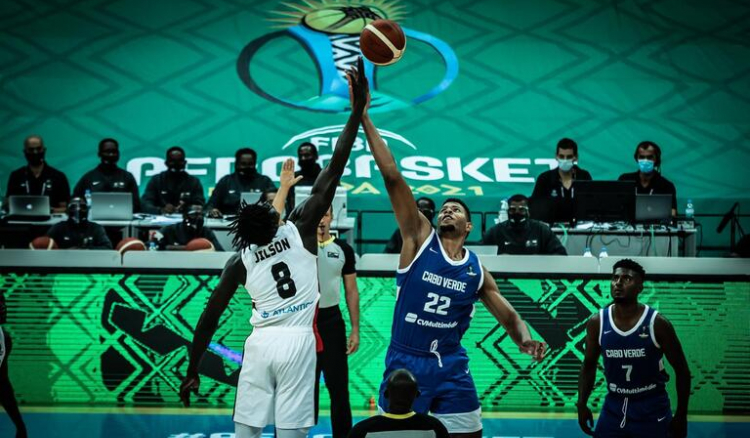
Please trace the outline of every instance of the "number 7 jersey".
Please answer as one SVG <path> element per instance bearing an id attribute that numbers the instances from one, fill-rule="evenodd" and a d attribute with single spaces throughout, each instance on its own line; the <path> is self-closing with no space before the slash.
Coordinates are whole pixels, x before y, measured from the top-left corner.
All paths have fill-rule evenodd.
<path id="1" fill-rule="evenodd" d="M 275 236 L 270 244 L 258 247 L 254 245 L 241 251 L 241 257 L 247 272 L 245 287 L 252 298 L 253 304 L 251 323 L 254 327 L 264 327 L 277 326 L 292 327 L 297 326 L 312 327 L 316 306 L 319 299 L 319 286 L 317 272 L 317 256 L 309 252 L 304 246 L 298 230 L 292 222 L 288 221 L 279 227 Z"/>

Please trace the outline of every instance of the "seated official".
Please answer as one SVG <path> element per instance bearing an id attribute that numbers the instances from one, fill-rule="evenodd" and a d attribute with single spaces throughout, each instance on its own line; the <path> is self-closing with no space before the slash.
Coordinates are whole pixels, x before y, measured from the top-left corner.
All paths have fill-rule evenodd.
<path id="1" fill-rule="evenodd" d="M 235 172 L 221 178 L 214 189 L 206 207 L 209 217 L 217 218 L 226 215 L 235 215 L 239 209 L 242 192 L 255 192 L 275 189 L 275 185 L 269 177 L 261 174 L 256 170 L 257 154 L 253 149 L 244 148 L 238 150 L 235 155 Z"/>
<path id="2" fill-rule="evenodd" d="M 129 172 L 117 166 L 120 157 L 119 144 L 115 139 L 109 138 L 105 138 L 99 142 L 98 149 L 98 155 L 101 161 L 97 167 L 83 175 L 76 185 L 73 191 L 73 196 L 84 198 L 87 189 L 91 192 L 115 192 L 128 193 L 132 194 L 133 210 L 134 213 L 140 211 L 139 188 L 133 175 Z"/>
<path id="3" fill-rule="evenodd" d="M 322 170 L 321 166 L 317 162 L 319 157 L 317 148 L 313 143 L 305 142 L 298 147 L 298 163 L 300 170 L 295 172 L 295 177 L 302 176 L 302 179 L 295 185 L 300 186 L 312 186 L 314 183 L 317 177 Z"/>
<path id="4" fill-rule="evenodd" d="M 27 165 L 13 171 L 9 177 L 4 207 L 8 205 L 8 196 L 48 196 L 52 213 L 64 213 L 70 198 L 70 187 L 67 177 L 60 171 L 48 165 L 45 159 L 46 147 L 41 136 L 31 135 L 24 140 L 23 151 L 26 159 Z"/>
<path id="5" fill-rule="evenodd" d="M 216 251 L 223 251 L 222 247 L 211 229 L 204 227 L 203 206 L 195 204 L 184 209 L 182 222 L 164 227 L 156 233 L 156 238 L 158 242 L 158 246 L 160 250 L 185 250 L 185 246 L 192 240 L 198 238 L 204 238 L 210 241 L 213 245 Z"/>
<path id="6" fill-rule="evenodd" d="M 184 150 L 178 146 L 173 146 L 167 150 L 165 163 L 168 169 L 152 177 L 147 186 L 141 199 L 141 207 L 143 212 L 153 214 L 167 214 L 178 213 L 187 205 L 199 204 L 203 205 L 205 201 L 202 184 L 195 176 L 189 175 L 186 171 L 187 162 Z"/>
<path id="7" fill-rule="evenodd" d="M 410 438 L 446 438 L 450 436 L 445 426 L 436 418 L 425 414 L 415 413 L 412 409 L 413 402 L 419 394 L 418 384 L 412 373 L 405 369 L 399 369 L 394 371 L 389 375 L 384 396 L 388 401 L 389 408 L 387 413 L 369 418 L 357 423 L 349 433 L 348 438 L 400 438 L 406 436 Z"/>
<path id="8" fill-rule="evenodd" d="M 544 172 L 538 176 L 531 198 L 535 200 L 547 200 L 542 205 L 550 210 L 544 217 L 550 222 L 571 222 L 574 213 L 575 181 L 592 181 L 591 174 L 578 166 L 578 146 L 576 142 L 568 138 L 563 138 L 557 143 L 556 156 L 558 167 Z"/>
<path id="9" fill-rule="evenodd" d="M 96 223 L 88 221 L 88 207 L 85 201 L 81 198 L 73 198 L 69 204 L 66 211 L 68 216 L 67 220 L 54 225 L 47 231 L 47 236 L 54 240 L 59 249 L 113 249 L 112 244 L 106 233 L 105 228 Z"/>
<path id="10" fill-rule="evenodd" d="M 639 143 L 634 154 L 635 161 L 638 163 L 638 171 L 636 172 L 622 174 L 618 179 L 620 181 L 632 181 L 635 183 L 636 193 L 640 195 L 650 195 L 654 194 L 667 195 L 672 195 L 672 215 L 676 216 L 677 212 L 676 189 L 673 183 L 661 175 L 661 170 L 662 156 L 660 147 L 656 143 L 649 141 L 644 141 Z"/>
<path id="11" fill-rule="evenodd" d="M 527 197 L 523 195 L 518 194 L 509 198 L 509 219 L 494 226 L 486 231 L 482 239 L 482 245 L 498 245 L 498 254 L 527 255 L 567 255 L 566 250 L 547 224 L 530 218 Z"/>
<path id="12" fill-rule="evenodd" d="M 416 202 L 418 210 L 426 217 L 431 224 L 434 218 L 436 205 L 432 199 L 425 197 L 420 197 Z M 400 230 L 396 229 L 387 243 L 385 249 L 385 253 L 392 254 L 400 254 L 402 248 L 403 242 Z"/>

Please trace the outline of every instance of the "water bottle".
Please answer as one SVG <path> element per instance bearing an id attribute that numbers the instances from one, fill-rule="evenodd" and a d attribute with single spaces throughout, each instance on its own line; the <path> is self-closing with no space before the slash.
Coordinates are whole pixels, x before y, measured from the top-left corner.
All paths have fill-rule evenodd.
<path id="1" fill-rule="evenodd" d="M 508 215 L 509 205 L 507 199 L 508 198 L 506 198 L 501 201 L 501 207 L 499 213 L 498 223 L 500 223 L 504 222 L 508 220 Z"/>
<path id="2" fill-rule="evenodd" d="M 603 258 L 608 257 L 608 255 L 607 250 L 605 246 L 602 246 L 599 255 L 599 259 Z"/>
<path id="3" fill-rule="evenodd" d="M 86 189 L 85 192 L 85 198 L 86 204 L 89 208 L 90 210 L 91 206 L 91 198 L 92 198 L 90 189 Z"/>
<path id="4" fill-rule="evenodd" d="M 685 211 L 685 216 L 688 218 L 693 218 L 695 213 L 693 204 L 692 199 L 688 199 L 687 201 L 687 205 Z"/>
<path id="5" fill-rule="evenodd" d="M 157 246 L 155 241 L 154 240 L 150 240 L 148 246 L 148 250 L 151 251 L 155 251 L 157 250 Z"/>
<path id="6" fill-rule="evenodd" d="M 593 257 L 593 255 L 590 247 L 586 247 L 584 251 L 583 257 Z"/>

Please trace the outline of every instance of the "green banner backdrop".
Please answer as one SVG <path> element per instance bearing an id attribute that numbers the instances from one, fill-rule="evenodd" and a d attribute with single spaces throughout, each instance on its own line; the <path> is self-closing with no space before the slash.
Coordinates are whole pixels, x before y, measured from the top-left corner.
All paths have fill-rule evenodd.
<path id="1" fill-rule="evenodd" d="M 196 323 L 219 276 L 214 275 L 152 274 L 18 274 L 0 276 L 0 291 L 6 295 L 9 309 L 9 323 L 3 328 L 13 335 L 14 349 L 10 361 L 10 375 L 20 401 L 31 404 L 177 405 L 179 384 L 187 366 L 187 350 Z M 578 370 L 582 361 L 586 319 L 609 301 L 609 281 L 575 278 L 520 279 L 498 278 L 498 286 L 527 322 L 534 337 L 549 343 L 549 356 L 538 365 L 521 353 L 481 303 L 463 342 L 471 361 L 471 369 L 484 410 L 571 410 L 576 399 Z M 750 284 L 746 282 L 702 282 L 658 280 L 648 283 L 641 298 L 671 319 L 682 342 L 693 375 L 690 408 L 692 413 L 747 413 L 750 409 L 748 396 L 750 348 Z M 358 284 L 361 295 L 361 349 L 350 357 L 350 386 L 352 407 L 359 409 L 367 408 L 381 381 L 395 303 L 395 279 L 359 277 Z M 240 289 L 223 316 L 201 368 L 202 380 L 198 405 L 232 406 L 241 352 L 251 328 L 249 322 L 251 303 L 249 295 Z M 599 371 L 592 403 L 595 407 L 601 403 L 605 388 L 603 375 Z M 668 386 L 674 401 L 674 373 L 667 367 L 672 379 Z M 322 407 L 328 407 L 328 394 L 322 390 Z"/>
<path id="2" fill-rule="evenodd" d="M 76 2 L 7 0 L 0 3 L 0 184 L 4 185 L 10 171 L 23 164 L 22 139 L 33 132 L 46 138 L 48 163 L 65 171 L 73 183 L 97 163 L 96 146 L 100 138 L 111 136 L 121 141 L 122 163 L 142 184 L 162 167 L 165 148 L 179 143 L 188 151 L 190 171 L 201 178 L 207 191 L 231 168 L 234 150 L 246 145 L 260 151 L 260 170 L 275 177 L 280 161 L 305 140 L 318 144 L 324 161 L 345 119 L 347 100 L 342 74 L 358 53 L 358 33 L 371 18 L 394 18 L 404 26 L 409 44 L 403 60 L 390 67 L 368 69 L 374 95 L 372 112 L 416 193 L 439 197 L 451 195 L 472 197 L 473 208 L 497 209 L 497 197 L 530 192 L 536 175 L 551 167 L 556 141 L 567 135 L 580 143 L 580 165 L 599 179 L 611 179 L 636 168 L 632 152 L 639 141 L 650 138 L 664 149 L 663 173 L 676 183 L 682 211 L 684 198 L 695 198 L 698 212 L 722 213 L 727 200 L 747 199 L 750 126 L 750 49 L 747 44 L 750 3 L 725 0 L 563 1 L 468 0 L 456 1 L 378 0 L 245 1 L 241 0 L 86 1 Z M 363 141 L 359 139 L 344 181 L 353 189 L 351 207 L 387 207 L 382 185 Z"/>

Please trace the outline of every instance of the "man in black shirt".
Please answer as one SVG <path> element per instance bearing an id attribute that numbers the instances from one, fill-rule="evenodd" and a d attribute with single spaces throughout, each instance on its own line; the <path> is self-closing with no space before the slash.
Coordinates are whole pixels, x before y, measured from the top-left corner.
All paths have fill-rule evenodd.
<path id="1" fill-rule="evenodd" d="M 275 189 L 275 185 L 269 177 L 259 173 L 256 168 L 257 154 L 252 148 L 242 148 L 235 153 L 235 172 L 221 178 L 214 189 L 207 205 L 208 215 L 217 218 L 226 215 L 234 215 L 238 211 L 242 192 L 254 192 Z"/>
<path id="2" fill-rule="evenodd" d="M 6 197 L 4 205 L 8 205 L 8 197 L 17 195 L 48 196 L 53 213 L 63 213 L 70 198 L 70 188 L 67 177 L 61 172 L 47 164 L 45 160 L 46 147 L 41 136 L 31 135 L 24 140 L 24 154 L 28 164 L 12 172 L 8 180 Z"/>
<path id="3" fill-rule="evenodd" d="M 222 247 L 211 229 L 204 227 L 203 206 L 196 204 L 183 209 L 183 221 L 177 224 L 170 225 L 163 228 L 156 233 L 156 237 L 158 244 L 160 250 L 185 250 L 185 246 L 192 240 L 198 238 L 204 238 L 210 241 L 216 251 L 223 251 Z"/>
<path id="4" fill-rule="evenodd" d="M 105 230 L 101 225 L 88 221 L 88 208 L 84 199 L 74 197 L 68 205 L 67 210 L 68 220 L 55 224 L 48 230 L 47 235 L 55 241 L 60 249 L 112 249 L 113 247 L 107 235 Z"/>
<path id="5" fill-rule="evenodd" d="M 431 224 L 435 214 L 435 203 L 432 199 L 425 197 L 421 197 L 416 200 L 417 207 L 422 214 L 427 218 Z M 385 253 L 392 254 L 400 254 L 402 248 L 403 242 L 400 230 L 397 228 L 392 235 L 385 248 Z"/>
<path id="6" fill-rule="evenodd" d="M 203 205 L 205 201 L 202 185 L 198 179 L 185 171 L 187 163 L 184 150 L 178 146 L 173 146 L 167 150 L 166 159 L 167 170 L 152 177 L 147 186 L 141 201 L 143 211 L 152 214 L 170 214 L 178 212 L 186 205 L 197 204 Z"/>
<path id="7" fill-rule="evenodd" d="M 649 141 L 644 141 L 639 143 L 634 154 L 635 161 L 638 163 L 639 170 L 636 172 L 622 174 L 618 179 L 620 181 L 634 181 L 636 188 L 636 193 L 640 195 L 650 195 L 655 194 L 672 195 L 672 216 L 677 215 L 676 189 L 673 183 L 665 178 L 661 174 L 661 149 L 656 143 Z"/>
<path id="8" fill-rule="evenodd" d="M 549 227 L 544 223 L 530 218 L 528 204 L 528 198 L 523 195 L 517 194 L 509 198 L 509 220 L 498 224 L 487 230 L 482 239 L 482 245 L 498 245 L 498 254 L 529 255 L 568 255 L 565 249 Z"/>
<path id="9" fill-rule="evenodd" d="M 411 438 L 448 438 L 449 434 L 446 428 L 438 419 L 425 414 L 415 413 L 412 409 L 412 404 L 419 393 L 417 381 L 410 371 L 403 369 L 399 369 L 392 372 L 388 378 L 387 385 L 384 395 L 388 400 L 389 412 L 366 419 L 356 424 L 349 434 L 348 438 L 399 438 L 407 435 Z"/>
<path id="10" fill-rule="evenodd" d="M 544 172 L 538 176 L 531 198 L 539 201 L 540 207 L 548 210 L 540 213 L 551 222 L 570 222 L 573 216 L 574 208 L 575 189 L 574 184 L 576 180 L 587 181 L 593 180 L 590 173 L 578 167 L 578 144 L 570 138 L 563 138 L 557 143 L 556 156 L 558 167 Z"/>
<path id="11" fill-rule="evenodd" d="M 318 157 L 318 151 L 315 145 L 306 141 L 298 147 L 298 165 L 300 166 L 300 170 L 295 173 L 295 177 L 300 176 L 304 177 L 297 184 L 297 186 L 312 186 L 322 169 L 320 165 L 317 163 Z"/>
<path id="12" fill-rule="evenodd" d="M 133 205 L 133 212 L 138 212 L 140 208 L 139 191 L 138 186 L 134 177 L 131 173 L 117 166 L 120 157 L 119 144 L 115 139 L 109 138 L 105 138 L 99 142 L 98 153 L 101 163 L 94 169 L 83 175 L 76 185 L 73 191 L 73 196 L 78 197 L 84 197 L 87 189 L 91 192 L 116 192 L 131 193 Z"/>

